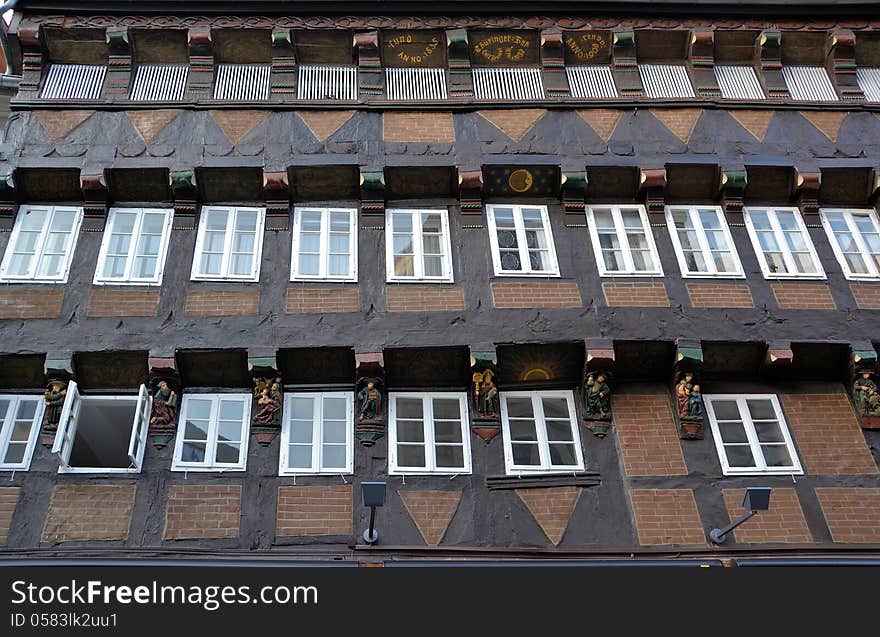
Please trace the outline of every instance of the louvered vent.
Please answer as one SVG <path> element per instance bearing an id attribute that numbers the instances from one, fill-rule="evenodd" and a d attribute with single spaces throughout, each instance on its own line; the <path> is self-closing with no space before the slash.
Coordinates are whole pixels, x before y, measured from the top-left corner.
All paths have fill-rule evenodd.
<path id="1" fill-rule="evenodd" d="M 788 90 L 793 100 L 802 101 L 839 101 L 836 93 L 825 68 L 818 66 L 782 66 L 782 73 Z"/>
<path id="2" fill-rule="evenodd" d="M 94 100 L 100 98 L 107 67 L 94 65 L 58 64 L 52 64 L 49 68 L 41 96 L 44 99 L 67 99 Z"/>
<path id="3" fill-rule="evenodd" d="M 647 96 L 653 98 L 695 98 L 694 92 L 685 65 L 640 64 L 638 67 L 641 80 Z"/>
<path id="4" fill-rule="evenodd" d="M 131 91 L 130 99 L 134 101 L 172 101 L 181 100 L 185 94 L 188 71 L 188 66 L 182 65 L 143 65 L 136 68 Z"/>
<path id="5" fill-rule="evenodd" d="M 572 96 L 576 98 L 615 98 L 619 96 L 613 78 L 612 69 L 608 66 L 590 65 L 588 66 L 572 66 L 566 67 L 566 71 Z"/>
<path id="6" fill-rule="evenodd" d="M 737 65 L 717 65 L 713 68 L 723 98 L 729 99 L 752 100 L 763 100 L 765 96 L 753 66 Z"/>
<path id="7" fill-rule="evenodd" d="M 474 92 L 476 99 L 501 100 L 537 100 L 544 99 L 544 91 L 540 69 L 536 68 L 473 68 Z"/>
<path id="8" fill-rule="evenodd" d="M 866 101 L 873 102 L 880 102 L 880 68 L 867 68 L 859 67 L 856 70 L 858 84 L 865 96 Z"/>
<path id="9" fill-rule="evenodd" d="M 270 65 L 262 64 L 218 64 L 216 68 L 216 79 L 213 98 L 223 100 L 255 101 L 268 99 L 270 90 Z"/>
<path id="10" fill-rule="evenodd" d="M 357 100 L 358 93 L 357 86 L 357 67 L 317 65 L 303 65 L 299 67 L 298 82 L 298 99 L 305 100 Z"/>
<path id="11" fill-rule="evenodd" d="M 443 100 L 447 99 L 447 90 L 445 68 L 386 68 L 385 73 L 387 97 L 391 100 L 410 101 L 416 101 Z"/>

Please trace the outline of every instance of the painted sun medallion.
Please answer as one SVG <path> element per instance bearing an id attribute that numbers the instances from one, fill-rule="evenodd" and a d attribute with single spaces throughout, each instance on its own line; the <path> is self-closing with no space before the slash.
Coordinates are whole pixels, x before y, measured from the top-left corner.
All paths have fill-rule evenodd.
<path id="1" fill-rule="evenodd" d="M 508 179 L 508 184 L 513 191 L 520 193 L 528 191 L 533 186 L 533 176 L 528 170 L 522 169 L 518 169 L 511 173 Z"/>

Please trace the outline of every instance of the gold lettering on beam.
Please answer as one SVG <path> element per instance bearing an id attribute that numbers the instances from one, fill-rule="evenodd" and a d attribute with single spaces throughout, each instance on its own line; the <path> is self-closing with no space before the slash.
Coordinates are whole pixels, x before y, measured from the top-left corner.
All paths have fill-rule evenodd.
<path id="1" fill-rule="evenodd" d="M 475 54 L 482 57 L 491 62 L 507 61 L 514 62 L 521 61 L 529 52 L 531 45 L 531 41 L 521 36 L 512 34 L 502 34 L 491 36 L 475 43 L 473 49 Z"/>
<path id="2" fill-rule="evenodd" d="M 589 60 L 594 58 L 603 50 L 607 47 L 607 41 L 601 34 L 595 33 L 584 33 L 577 36 L 568 35 L 565 39 L 566 46 L 569 50 L 577 59 L 584 60 Z"/>

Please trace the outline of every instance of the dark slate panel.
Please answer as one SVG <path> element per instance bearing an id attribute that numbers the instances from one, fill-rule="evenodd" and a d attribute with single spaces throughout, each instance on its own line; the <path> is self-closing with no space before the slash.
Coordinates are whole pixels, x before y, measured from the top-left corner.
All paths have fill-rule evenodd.
<path id="1" fill-rule="evenodd" d="M 11 389 L 42 389 L 45 383 L 44 370 L 45 354 L 16 354 L 14 355 L 0 355 L 0 390 Z"/>
<path id="2" fill-rule="evenodd" d="M 466 388 L 470 380 L 470 353 L 467 347 L 455 347 L 393 348 L 384 349 L 384 358 L 386 377 L 386 384 L 389 389 L 420 388 Z"/>
<path id="3" fill-rule="evenodd" d="M 182 29 L 129 29 L 129 36 L 132 47 L 132 56 L 134 64 L 189 64 L 189 58 L 187 36 L 187 31 Z"/>
<path id="4" fill-rule="evenodd" d="M 305 348 L 282 348 L 277 351 L 277 362 L 285 385 L 341 385 L 346 384 L 354 387 L 356 371 L 354 349 L 350 347 L 309 347 Z"/>
<path id="5" fill-rule="evenodd" d="M 129 390 L 137 390 L 140 385 L 148 383 L 148 351 L 105 351 L 103 352 L 78 352 L 74 354 L 73 361 L 74 374 L 78 385 L 84 390 L 106 390 L 110 389 Z"/>
<path id="6" fill-rule="evenodd" d="M 222 388 L 252 388 L 252 379 L 248 372 L 247 359 L 247 351 L 243 349 L 190 349 L 192 350 L 177 350 L 176 357 L 178 367 L 184 387 Z"/>

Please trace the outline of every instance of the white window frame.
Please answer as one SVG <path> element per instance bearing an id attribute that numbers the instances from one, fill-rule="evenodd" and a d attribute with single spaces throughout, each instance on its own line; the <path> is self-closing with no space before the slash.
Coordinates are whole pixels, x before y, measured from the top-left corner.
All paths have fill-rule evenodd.
<path id="1" fill-rule="evenodd" d="M 448 217 L 448 209 L 443 208 L 437 209 L 386 209 L 385 228 L 386 260 L 386 282 L 439 282 L 450 283 L 454 282 L 450 233 Z M 396 275 L 394 265 L 394 254 L 392 218 L 394 214 L 410 214 L 413 228 L 413 253 L 414 275 L 410 276 Z M 439 214 L 441 219 L 441 229 L 442 233 L 441 242 L 443 265 L 443 274 L 438 276 L 429 276 L 425 274 L 424 250 L 421 219 L 423 215 Z"/>
<path id="2" fill-rule="evenodd" d="M 10 283 L 23 282 L 66 283 L 83 218 L 83 208 L 75 206 L 51 205 L 24 205 L 20 208 L 0 266 L 0 281 Z M 72 212 L 76 215 L 70 232 L 68 249 L 65 254 L 60 274 L 54 277 L 38 276 L 39 266 L 45 256 L 45 251 L 50 228 L 56 212 Z M 18 240 L 25 215 L 33 211 L 42 211 L 48 212 L 46 218 L 39 235 L 28 271 L 25 275 L 12 275 L 7 273 L 13 256 L 13 252 Z"/>
<path id="3" fill-rule="evenodd" d="M 846 279 L 851 280 L 875 280 L 880 278 L 880 270 L 874 262 L 864 241 L 853 221 L 854 214 L 866 214 L 871 220 L 876 230 L 880 233 L 880 226 L 875 208 L 869 208 L 820 208 L 820 215 L 822 224 L 830 244 Z M 853 236 L 862 258 L 865 262 L 869 272 L 865 274 L 852 273 L 847 263 L 843 252 L 837 241 L 826 215 L 826 213 L 843 213 L 850 232 Z"/>
<path id="4" fill-rule="evenodd" d="M 506 475 L 548 475 L 569 474 L 584 470 L 585 467 L 577 413 L 573 392 L 569 390 L 535 390 L 531 391 L 502 391 L 500 403 Z M 507 401 L 509 397 L 526 397 L 531 398 L 541 466 L 525 465 L 514 465 Z M 554 466 L 550 462 L 549 444 L 541 399 L 546 397 L 551 398 L 564 398 L 568 406 L 572 433 L 577 459 L 577 465 Z"/>
<path id="5" fill-rule="evenodd" d="M 281 436 L 279 471 L 279 476 L 302 475 L 336 475 L 353 473 L 354 427 L 354 392 L 297 392 L 284 395 L 284 415 Z M 346 462 L 344 468 L 333 468 L 327 469 L 322 466 L 321 455 L 323 444 L 323 407 L 325 398 L 345 399 L 346 405 Z M 312 465 L 308 468 L 289 468 L 289 454 L 291 422 L 293 412 L 292 403 L 297 398 L 313 398 L 315 407 L 312 416 L 313 421 L 312 438 Z"/>
<path id="6" fill-rule="evenodd" d="M 744 221 L 757 259 L 765 279 L 798 279 L 821 280 L 826 279 L 826 275 L 800 211 L 797 207 L 777 206 L 748 206 L 743 208 Z M 816 266 L 818 272 L 812 273 L 799 273 L 792 256 L 792 252 L 785 238 L 784 233 L 777 218 L 777 212 L 786 212 L 793 213 L 799 229 L 805 239 L 808 251 Z M 754 225 L 751 215 L 752 211 L 766 213 L 788 272 L 782 273 L 771 272 L 758 236 L 758 232 Z"/>
<path id="7" fill-rule="evenodd" d="M 703 397 L 722 471 L 724 476 L 751 475 L 803 475 L 802 467 L 790 432 L 777 396 L 773 394 L 710 394 Z M 793 466 L 782 468 L 768 468 L 766 464 L 746 402 L 746 400 L 769 400 L 773 407 L 788 452 L 793 462 Z M 713 406 L 714 400 L 736 401 L 752 455 L 756 462 L 756 467 L 730 467 L 728 462 Z"/>
<path id="8" fill-rule="evenodd" d="M 163 276 L 173 218 L 173 209 L 167 208 L 131 208 L 115 207 L 110 209 L 104 231 L 94 278 L 93 285 L 147 285 L 156 286 L 161 285 Z M 165 218 L 158 252 L 156 256 L 157 262 L 155 275 L 151 277 L 141 278 L 133 276 L 133 264 L 137 256 L 137 250 L 140 242 L 145 214 L 164 214 Z M 131 237 L 124 275 L 120 277 L 104 276 L 103 271 L 108 254 L 113 234 L 112 229 L 116 219 L 116 215 L 122 213 L 133 213 L 137 215 Z"/>
<path id="9" fill-rule="evenodd" d="M 467 396 L 467 392 L 389 392 L 388 424 L 389 438 L 389 475 L 470 475 L 472 471 L 472 462 L 470 442 L 470 429 Z M 434 398 L 457 399 L 459 402 L 462 433 L 462 448 L 464 467 L 460 469 L 456 468 L 436 468 L 436 447 L 434 432 L 433 403 Z M 398 452 L 397 447 L 398 442 L 396 416 L 398 398 L 421 399 L 423 406 L 424 440 L 426 468 L 400 467 L 397 457 Z"/>
<path id="10" fill-rule="evenodd" d="M 27 471 L 30 467 L 33 454 L 42 424 L 45 408 L 45 399 L 40 395 L 0 394 L 0 400 L 9 401 L 5 419 L 0 421 L 0 471 Z M 25 402 L 36 402 L 35 412 L 22 461 L 18 463 L 4 463 L 16 420 L 16 416 L 19 406 Z M 17 440 L 16 444 L 21 444 Z"/>
<path id="11" fill-rule="evenodd" d="M 600 277 L 663 277 L 663 271 L 650 222 L 645 207 L 640 204 L 598 204 L 594 206 L 586 206 L 586 216 L 593 249 Z M 630 208 L 638 210 L 642 225 L 642 229 L 646 236 L 652 256 L 656 265 L 655 270 L 636 271 L 634 265 L 621 214 L 621 210 Z M 617 237 L 625 266 L 625 270 L 615 271 L 610 271 L 606 268 L 594 216 L 594 209 L 611 209 Z"/>
<path id="12" fill-rule="evenodd" d="M 490 242 L 495 276 L 502 277 L 560 277 L 560 272 L 547 205 L 496 204 L 488 204 L 486 208 L 490 237 Z M 532 208 L 540 211 L 543 225 L 546 235 L 551 268 L 547 270 L 536 271 L 532 269 L 529 257 L 522 212 L 523 208 Z M 512 208 L 520 262 L 522 270 L 502 270 L 500 250 L 498 242 L 495 214 L 495 208 Z"/>
<path id="13" fill-rule="evenodd" d="M 146 447 L 152 399 L 145 385 L 141 385 L 137 396 L 129 395 L 102 396 L 81 396 L 76 381 L 69 381 L 67 391 L 53 445 L 52 452 L 59 457 L 59 473 L 110 474 L 124 474 L 139 473 L 142 468 L 144 452 Z M 128 450 L 130 464 L 129 468 L 71 467 L 69 461 L 75 441 L 79 418 L 83 399 L 94 402 L 136 401 Z"/>
<path id="14" fill-rule="evenodd" d="M 358 211 L 354 208 L 331 208 L 299 206 L 294 207 L 293 220 L 291 268 L 290 281 L 313 281 L 318 280 L 348 282 L 356 282 L 358 277 L 357 267 L 358 263 L 357 248 L 357 229 Z M 304 212 L 321 212 L 321 220 L 319 264 L 319 274 L 315 275 L 303 274 L 297 272 L 299 262 L 301 234 L 301 217 Z M 329 249 L 330 227 L 330 213 L 349 213 L 349 239 L 350 243 L 349 258 L 349 273 L 347 276 L 329 275 L 329 269 L 330 253 Z"/>
<path id="15" fill-rule="evenodd" d="M 191 279 L 195 281 L 244 281 L 259 282 L 266 207 L 238 206 L 226 206 L 206 205 L 201 208 L 198 231 L 192 267 Z M 229 274 L 234 230 L 238 212 L 257 212 L 254 251 L 250 275 L 235 275 Z M 208 215 L 211 211 L 224 211 L 229 213 L 225 234 L 224 249 L 222 260 L 221 274 L 216 275 L 200 274 L 203 247 Z"/>
<path id="16" fill-rule="evenodd" d="M 706 205 L 671 205 L 665 207 L 665 215 L 667 225 L 683 278 L 745 278 L 742 265 L 723 210 L 720 206 Z M 728 245 L 727 250 L 731 255 L 733 262 L 734 270 L 730 272 L 721 272 L 717 270 L 699 212 L 709 210 L 714 212 L 720 221 L 720 228 Z M 707 272 L 689 271 L 678 232 L 672 216 L 675 211 L 684 211 L 689 217 L 698 241 L 700 252 L 707 267 Z"/>
<path id="17" fill-rule="evenodd" d="M 242 471 L 246 470 L 251 421 L 251 410 L 253 397 L 247 393 L 230 393 L 210 394 L 192 393 L 184 394 L 182 398 L 171 471 L 184 472 L 223 472 Z M 239 401 L 243 402 L 242 439 L 240 443 L 240 452 L 239 463 L 217 463 L 213 460 L 216 456 L 216 449 L 218 442 L 219 406 L 221 399 Z M 205 462 L 189 462 L 181 460 L 185 431 L 187 408 L 190 400 L 207 400 L 211 402 L 211 409 L 209 417 L 209 428 L 207 434 L 205 458 Z"/>

